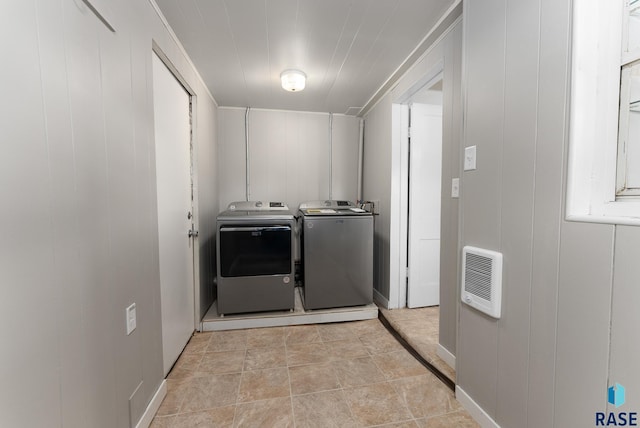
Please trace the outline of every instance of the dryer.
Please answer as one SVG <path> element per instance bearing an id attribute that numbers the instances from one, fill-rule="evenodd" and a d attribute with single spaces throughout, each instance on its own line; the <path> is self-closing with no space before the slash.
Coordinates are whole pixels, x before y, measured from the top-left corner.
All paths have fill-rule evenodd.
<path id="1" fill-rule="evenodd" d="M 295 263 L 293 250 L 295 237 L 295 218 L 286 205 L 280 202 L 243 201 L 230 203 L 227 210 L 217 216 L 217 308 L 220 315 L 238 313 L 280 310 L 293 310 L 295 301 L 294 288 Z"/>

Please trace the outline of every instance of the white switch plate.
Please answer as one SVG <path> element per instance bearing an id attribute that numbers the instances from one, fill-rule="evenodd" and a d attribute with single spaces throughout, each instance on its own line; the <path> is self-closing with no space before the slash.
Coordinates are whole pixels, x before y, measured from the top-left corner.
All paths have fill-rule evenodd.
<path id="1" fill-rule="evenodd" d="M 459 198 L 459 178 L 452 178 L 451 197 L 454 198 Z"/>
<path id="2" fill-rule="evenodd" d="M 126 310 L 126 319 L 127 331 L 127 335 L 130 335 L 135 329 L 137 325 L 136 314 L 136 304 L 134 303 L 127 307 Z"/>
<path id="3" fill-rule="evenodd" d="M 475 170 L 476 170 L 476 145 L 468 147 L 465 148 L 464 159 L 464 171 Z"/>

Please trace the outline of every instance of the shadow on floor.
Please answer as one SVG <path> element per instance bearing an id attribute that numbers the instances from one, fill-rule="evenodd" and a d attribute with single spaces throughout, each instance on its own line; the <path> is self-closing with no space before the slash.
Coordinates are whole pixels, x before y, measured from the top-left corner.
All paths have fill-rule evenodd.
<path id="1" fill-rule="evenodd" d="M 437 355 L 439 328 L 439 306 L 419 308 L 412 309 L 406 308 L 389 310 L 383 308 L 379 308 L 382 315 L 401 338 L 405 340 L 420 356 L 441 373 L 454 384 L 456 378 L 455 369 L 451 367 Z"/>

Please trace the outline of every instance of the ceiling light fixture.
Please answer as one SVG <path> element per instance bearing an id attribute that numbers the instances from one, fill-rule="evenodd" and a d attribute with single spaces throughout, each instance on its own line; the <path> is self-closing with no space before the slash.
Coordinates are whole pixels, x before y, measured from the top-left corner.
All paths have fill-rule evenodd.
<path id="1" fill-rule="evenodd" d="M 297 92 L 302 91 L 305 87 L 306 78 L 306 74 L 299 70 L 291 69 L 283 71 L 280 75 L 281 79 L 282 88 L 288 91 L 293 92 Z"/>

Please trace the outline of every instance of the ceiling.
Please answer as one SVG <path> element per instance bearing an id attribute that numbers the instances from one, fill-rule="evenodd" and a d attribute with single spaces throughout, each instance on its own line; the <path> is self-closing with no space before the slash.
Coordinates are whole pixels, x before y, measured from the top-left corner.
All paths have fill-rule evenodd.
<path id="1" fill-rule="evenodd" d="M 228 106 L 340 113 L 356 115 L 412 54 L 456 0 L 156 0 L 159 7 L 186 50 L 219 105 Z M 308 77 L 305 91 L 294 93 L 286 92 L 280 86 L 280 72 L 290 68 L 302 70 Z"/>

